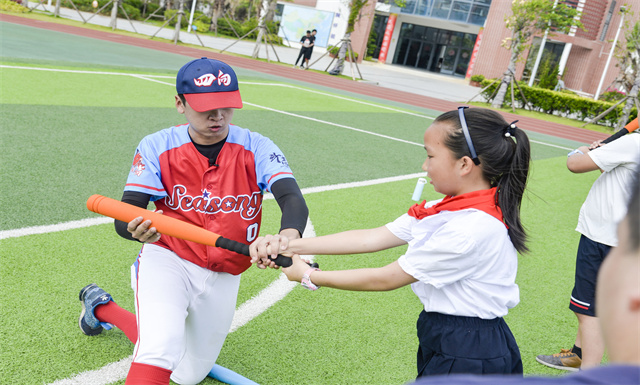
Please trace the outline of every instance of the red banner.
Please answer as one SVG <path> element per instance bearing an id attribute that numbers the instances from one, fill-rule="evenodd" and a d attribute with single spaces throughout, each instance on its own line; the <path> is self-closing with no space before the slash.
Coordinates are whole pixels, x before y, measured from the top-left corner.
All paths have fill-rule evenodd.
<path id="1" fill-rule="evenodd" d="M 478 52 L 480 45 L 482 37 L 483 32 L 483 28 L 480 28 L 480 30 L 477 36 L 475 44 L 472 53 L 465 78 L 470 78 L 473 73 L 473 69 Z"/>
<path id="2" fill-rule="evenodd" d="M 385 63 L 389 49 L 389 44 L 390 46 L 391 39 L 397 18 L 398 15 L 391 13 L 389 17 L 384 34 L 380 51 L 378 60 L 382 63 Z"/>

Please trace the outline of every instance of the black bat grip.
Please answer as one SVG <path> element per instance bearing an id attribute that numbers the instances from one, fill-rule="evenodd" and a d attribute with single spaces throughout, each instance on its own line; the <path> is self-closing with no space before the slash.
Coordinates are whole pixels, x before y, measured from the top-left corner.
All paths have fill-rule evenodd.
<path id="1" fill-rule="evenodd" d="M 625 128 L 623 128 L 617 132 L 609 137 L 602 141 L 603 144 L 609 143 L 625 135 L 630 132 Z"/>
<path id="2" fill-rule="evenodd" d="M 220 236 L 215 242 L 215 246 L 247 256 L 250 256 L 249 245 L 229 239 Z M 271 259 L 279 266 L 284 267 L 288 267 L 292 265 L 292 259 L 288 257 L 279 254 L 275 259 Z M 313 267 L 318 267 L 318 263 L 314 263 L 309 265 Z"/>
<path id="3" fill-rule="evenodd" d="M 250 256 L 249 245 L 245 244 L 229 239 L 220 236 L 215 242 L 215 246 L 247 256 Z"/>

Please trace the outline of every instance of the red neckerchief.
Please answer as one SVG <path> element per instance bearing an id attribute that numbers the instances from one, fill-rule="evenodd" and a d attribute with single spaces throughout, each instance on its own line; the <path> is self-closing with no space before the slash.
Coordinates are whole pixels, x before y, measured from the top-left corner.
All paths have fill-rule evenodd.
<path id="1" fill-rule="evenodd" d="M 419 204 L 415 204 L 409 209 L 408 214 L 413 217 L 419 220 L 431 215 L 435 215 L 442 211 L 455 211 L 473 208 L 484 212 L 496 218 L 504 223 L 503 215 L 501 209 L 496 203 L 495 197 L 497 188 L 493 188 L 484 190 L 479 190 L 456 196 L 447 196 L 440 202 L 430 207 L 424 208 L 426 200 Z M 505 222 L 505 226 L 508 227 Z"/>

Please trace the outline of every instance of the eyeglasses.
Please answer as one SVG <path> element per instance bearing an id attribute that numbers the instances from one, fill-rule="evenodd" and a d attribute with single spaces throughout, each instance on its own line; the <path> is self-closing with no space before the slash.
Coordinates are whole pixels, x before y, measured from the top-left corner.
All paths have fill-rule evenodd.
<path id="1" fill-rule="evenodd" d="M 479 165 L 480 161 L 477 155 L 471 138 L 469 132 L 464 113 L 464 109 L 470 108 L 466 106 L 462 106 L 458 108 L 459 118 L 467 144 L 471 154 L 473 161 L 475 165 Z"/>

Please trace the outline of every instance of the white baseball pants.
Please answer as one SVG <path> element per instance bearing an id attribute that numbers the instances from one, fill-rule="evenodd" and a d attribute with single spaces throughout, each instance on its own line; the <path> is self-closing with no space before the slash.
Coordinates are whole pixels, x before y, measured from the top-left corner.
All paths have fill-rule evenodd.
<path id="1" fill-rule="evenodd" d="M 178 384 L 197 384 L 205 378 L 215 363 L 231 325 L 235 310 L 240 280 L 240 276 L 211 271 L 184 260 L 170 250 L 150 244 L 144 246 L 132 268 L 132 287 L 134 291 L 138 332 L 138 339 L 134 351 L 134 362 L 161 367 L 173 371 L 171 379 Z"/>

